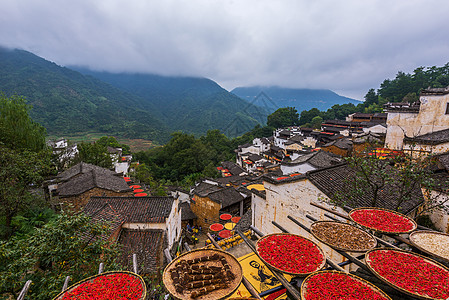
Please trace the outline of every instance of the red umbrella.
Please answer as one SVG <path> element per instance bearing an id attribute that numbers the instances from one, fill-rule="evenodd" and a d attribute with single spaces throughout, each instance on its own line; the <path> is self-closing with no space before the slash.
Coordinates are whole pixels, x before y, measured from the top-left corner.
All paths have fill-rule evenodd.
<path id="1" fill-rule="evenodd" d="M 136 193 L 140 193 L 144 191 L 143 189 L 134 189 L 133 192 Z"/>
<path id="2" fill-rule="evenodd" d="M 218 231 L 223 230 L 224 226 L 223 225 L 218 223 L 213 223 L 215 224 L 210 225 L 209 229 L 212 231 Z"/>
<path id="3" fill-rule="evenodd" d="M 226 221 L 230 220 L 232 217 L 232 215 L 228 214 L 222 214 L 221 216 L 220 214 L 220 219 Z"/>
<path id="4" fill-rule="evenodd" d="M 232 236 L 232 234 L 230 230 L 223 230 L 219 232 L 219 236 L 222 238 L 228 238 Z"/>
<path id="5" fill-rule="evenodd" d="M 230 220 L 234 223 L 238 223 L 240 221 L 241 217 L 234 217 Z"/>
<path id="6" fill-rule="evenodd" d="M 138 193 L 133 196 L 137 197 L 143 197 L 149 195 L 146 193 Z"/>
<path id="7" fill-rule="evenodd" d="M 139 185 L 131 185 L 130 187 L 134 189 L 141 188 L 141 186 Z"/>

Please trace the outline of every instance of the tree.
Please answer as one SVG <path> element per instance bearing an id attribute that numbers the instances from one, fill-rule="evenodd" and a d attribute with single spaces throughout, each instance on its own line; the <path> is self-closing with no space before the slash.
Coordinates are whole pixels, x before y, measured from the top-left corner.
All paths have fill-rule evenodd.
<path id="1" fill-rule="evenodd" d="M 52 299 L 59 293 L 66 276 L 71 276 L 71 281 L 76 282 L 82 279 L 97 274 L 99 262 L 103 262 L 108 269 L 113 270 L 118 269 L 117 258 L 120 254 L 117 244 L 112 244 L 100 237 L 108 232 L 109 226 L 105 223 L 94 223 L 84 214 L 71 215 L 63 213 L 41 228 L 37 229 L 23 239 L 16 239 L 6 242 L 0 242 L 0 295 L 7 297 L 11 295 L 16 299 L 26 280 L 32 280 L 33 284 L 28 294 L 30 299 Z"/>
<path id="2" fill-rule="evenodd" d="M 280 108 L 278 109 L 267 117 L 267 124 L 268 126 L 276 128 L 280 128 L 288 126 L 294 126 L 299 125 L 299 115 L 297 111 L 294 107 L 283 107 L 285 108 Z"/>
<path id="3" fill-rule="evenodd" d="M 313 128 L 320 129 L 321 127 L 322 121 L 323 123 L 323 118 L 319 116 L 314 117 L 311 121 L 310 126 Z"/>
<path id="4" fill-rule="evenodd" d="M 45 142 L 46 132 L 45 128 L 31 119 L 29 115 L 30 106 L 27 105 L 24 98 L 19 96 L 6 97 L 3 93 L 0 93 L 0 142 L 10 148 L 18 150 L 27 150 L 35 152 L 39 152 L 45 150 L 46 146 Z"/>
<path id="5" fill-rule="evenodd" d="M 98 144 L 106 147 L 121 148 L 123 154 L 128 154 L 130 153 L 130 149 L 129 145 L 124 144 L 120 144 L 116 139 L 115 137 L 109 136 L 104 136 L 95 142 Z"/>
<path id="6" fill-rule="evenodd" d="M 32 188 L 40 187 L 45 175 L 50 172 L 50 156 L 28 151 L 19 152 L 1 145 L 0 146 L 0 215 L 4 220 L 4 225 L 1 236 L 8 238 L 13 234 L 14 228 L 10 225 L 13 217 L 35 205 L 42 205 L 45 201 L 35 194 L 31 193 Z"/>
<path id="7" fill-rule="evenodd" d="M 372 104 L 374 104 L 378 102 L 378 96 L 376 94 L 375 90 L 372 88 L 371 88 L 364 97 L 365 101 L 364 103 L 366 107 Z"/>
<path id="8" fill-rule="evenodd" d="M 369 199 L 369 206 L 378 207 L 382 204 L 388 203 L 393 210 L 397 211 L 406 212 L 404 207 L 411 207 L 410 203 L 415 203 L 418 198 L 424 199 L 422 196 L 422 189 L 432 191 L 437 190 L 441 190 L 441 186 L 435 179 L 430 167 L 432 164 L 432 156 L 426 156 L 414 157 L 408 154 L 400 152 L 392 153 L 383 153 L 385 151 L 374 146 L 367 148 L 365 153 L 359 153 L 347 158 L 348 167 L 353 170 L 353 175 L 346 180 L 346 188 L 345 193 L 337 196 L 337 202 L 345 202 L 349 205 L 357 202 L 359 198 Z M 437 198 L 430 199 L 428 196 L 425 210 L 421 210 L 420 214 L 437 207 L 441 207 L 443 203 L 437 203 Z"/>
<path id="9" fill-rule="evenodd" d="M 73 162 L 73 164 L 78 164 L 76 163 L 83 162 L 93 164 L 105 168 L 112 168 L 113 165 L 111 156 L 107 150 L 107 146 L 103 145 L 99 143 L 87 143 L 83 142 L 78 145 L 78 153 Z"/>

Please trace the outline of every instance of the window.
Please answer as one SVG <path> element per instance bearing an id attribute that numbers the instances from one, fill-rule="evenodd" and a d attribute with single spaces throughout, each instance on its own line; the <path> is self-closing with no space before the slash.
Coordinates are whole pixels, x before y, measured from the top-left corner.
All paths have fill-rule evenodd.
<path id="1" fill-rule="evenodd" d="M 449 103 L 447 103 L 446 110 L 445 114 L 448 115 L 449 115 Z"/>

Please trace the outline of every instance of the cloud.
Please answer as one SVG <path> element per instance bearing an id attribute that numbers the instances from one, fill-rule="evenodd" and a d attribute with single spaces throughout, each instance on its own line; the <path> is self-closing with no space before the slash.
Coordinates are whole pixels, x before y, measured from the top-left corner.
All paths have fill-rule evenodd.
<path id="1" fill-rule="evenodd" d="M 361 99 L 369 88 L 377 88 L 385 78 L 393 78 L 398 71 L 410 72 L 418 66 L 444 65 L 448 60 L 449 28 L 445 25 L 449 2 L 441 1 L 398 0 L 394 1 L 372 0 L 363 1 L 305 0 L 248 0 L 244 1 L 218 0 L 169 0 L 159 1 L 137 0 L 97 0 L 57 1 L 7 0 L 2 2 L 2 17 L 0 21 L 0 45 L 24 49 L 62 65 L 81 65 L 100 70 L 156 73 L 166 75 L 182 75 L 203 76 L 215 80 L 227 89 L 248 85 L 277 85 L 289 87 L 327 88 Z"/>

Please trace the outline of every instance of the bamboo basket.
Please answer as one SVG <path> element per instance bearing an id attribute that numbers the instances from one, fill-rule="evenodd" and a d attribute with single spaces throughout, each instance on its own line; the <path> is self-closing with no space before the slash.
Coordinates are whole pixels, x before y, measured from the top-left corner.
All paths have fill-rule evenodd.
<path id="1" fill-rule="evenodd" d="M 325 265 L 326 261 L 326 257 L 322 249 L 313 241 L 309 239 L 299 235 L 286 233 L 275 233 L 273 234 L 269 234 L 264 236 L 258 240 L 256 246 L 256 250 L 258 253 L 260 258 L 263 262 L 271 267 L 276 270 L 283 273 L 295 276 L 299 276 L 304 277 L 312 273 L 322 269 Z M 320 264 L 315 270 L 311 272 L 301 273 L 294 273 L 290 272 L 280 269 L 266 261 L 260 256 L 259 249 L 259 243 L 263 240 L 272 236 L 277 236 L 275 235 L 279 235 L 292 236 L 299 237 L 308 241 L 314 244 L 315 246 L 320 252 L 323 258 L 321 263 Z"/>
<path id="2" fill-rule="evenodd" d="M 207 294 L 194 298 L 197 300 L 207 300 L 224 299 L 226 298 L 237 290 L 241 282 L 243 275 L 242 267 L 236 258 L 229 253 L 218 249 L 207 249 L 203 248 L 201 249 L 193 250 L 182 255 L 176 258 L 169 264 L 166 267 L 163 274 L 163 281 L 166 288 L 173 297 L 177 299 L 192 299 L 190 295 L 193 290 L 185 290 L 183 294 L 176 292 L 170 273 L 170 271 L 174 268 L 176 263 L 182 259 L 188 260 L 210 255 L 218 254 L 225 257 L 227 262 L 231 268 L 231 272 L 235 275 L 235 279 L 230 282 L 227 288 L 215 290 Z M 202 265 L 211 266 L 221 266 L 221 263 L 214 261 L 206 261 L 201 263 Z"/>
<path id="3" fill-rule="evenodd" d="M 392 300 L 388 295 L 376 286 L 369 282 L 365 280 L 364 279 L 352 274 L 338 271 L 329 270 L 327 271 L 320 271 L 313 273 L 307 277 L 306 278 L 301 285 L 300 293 L 301 297 L 301 300 L 307 300 L 306 297 L 308 281 L 315 276 L 325 273 L 329 273 L 342 274 L 347 276 L 363 284 L 373 290 L 381 294 L 385 299 Z"/>
<path id="4" fill-rule="evenodd" d="M 403 234 L 410 233 L 415 230 L 417 229 L 417 223 L 412 219 L 398 212 L 392 210 L 374 207 L 359 207 L 361 208 L 352 209 L 349 213 L 348 215 L 351 220 L 356 223 L 363 227 L 385 234 Z M 366 209 L 384 211 L 392 213 L 396 215 L 404 218 L 411 222 L 413 224 L 413 228 L 407 231 L 396 231 L 394 232 L 381 230 L 376 228 L 367 226 L 359 223 L 354 220 L 351 216 L 353 212 L 360 210 L 368 210 Z"/>
<path id="5" fill-rule="evenodd" d="M 409 251 L 393 249 L 394 248 L 377 248 L 370 251 L 365 254 L 365 261 L 367 266 L 373 274 L 385 283 L 397 290 L 401 292 L 416 298 L 421 299 L 436 299 L 431 297 L 424 295 L 413 293 L 401 287 L 400 287 L 389 281 L 378 273 L 371 265 L 371 261 L 369 258 L 369 254 L 376 251 L 386 250 L 404 253 L 410 254 L 419 257 L 423 259 L 427 262 L 449 272 L 449 269 L 437 262 L 431 259 L 426 257 Z"/>
<path id="6" fill-rule="evenodd" d="M 352 252 L 365 252 L 375 248 L 377 244 L 377 240 L 370 234 L 352 225 L 345 223 L 333 221 L 318 221 L 313 223 L 310 227 L 310 230 L 312 234 L 316 239 L 325 244 L 335 249 L 343 251 Z M 344 248 L 323 239 L 316 234 L 317 228 L 320 224 L 324 224 L 322 223 L 333 224 L 339 224 L 335 226 L 344 226 L 350 228 L 351 230 L 359 232 L 359 233 L 364 235 L 367 239 L 370 239 L 373 246 L 369 247 L 368 246 L 362 249 L 362 248 L 356 249 L 358 248 Z"/>
<path id="7" fill-rule="evenodd" d="M 449 235 L 447 234 L 442 233 L 434 231 L 426 231 L 422 230 L 424 231 L 416 231 L 411 233 L 409 237 L 410 242 L 412 243 L 414 247 L 415 247 L 421 251 L 430 255 L 441 259 L 447 261 L 449 261 L 449 257 L 442 256 L 438 254 L 434 253 L 429 250 L 426 249 L 423 245 L 419 243 L 417 238 L 419 235 L 424 233 L 431 234 L 438 236 L 443 236 L 449 239 Z"/>
<path id="8" fill-rule="evenodd" d="M 102 276 L 106 276 L 112 274 L 126 274 L 131 275 L 137 278 L 140 282 L 143 288 L 142 296 L 137 300 L 144 300 L 146 297 L 147 292 L 146 285 L 142 277 L 139 275 L 135 273 L 126 271 L 108 271 L 110 272 L 106 272 L 86 278 L 72 285 L 65 290 L 58 294 L 53 300 L 59 300 L 63 299 L 64 295 L 72 291 L 82 284 L 83 283 L 87 281 L 90 281 L 94 279 Z"/>

